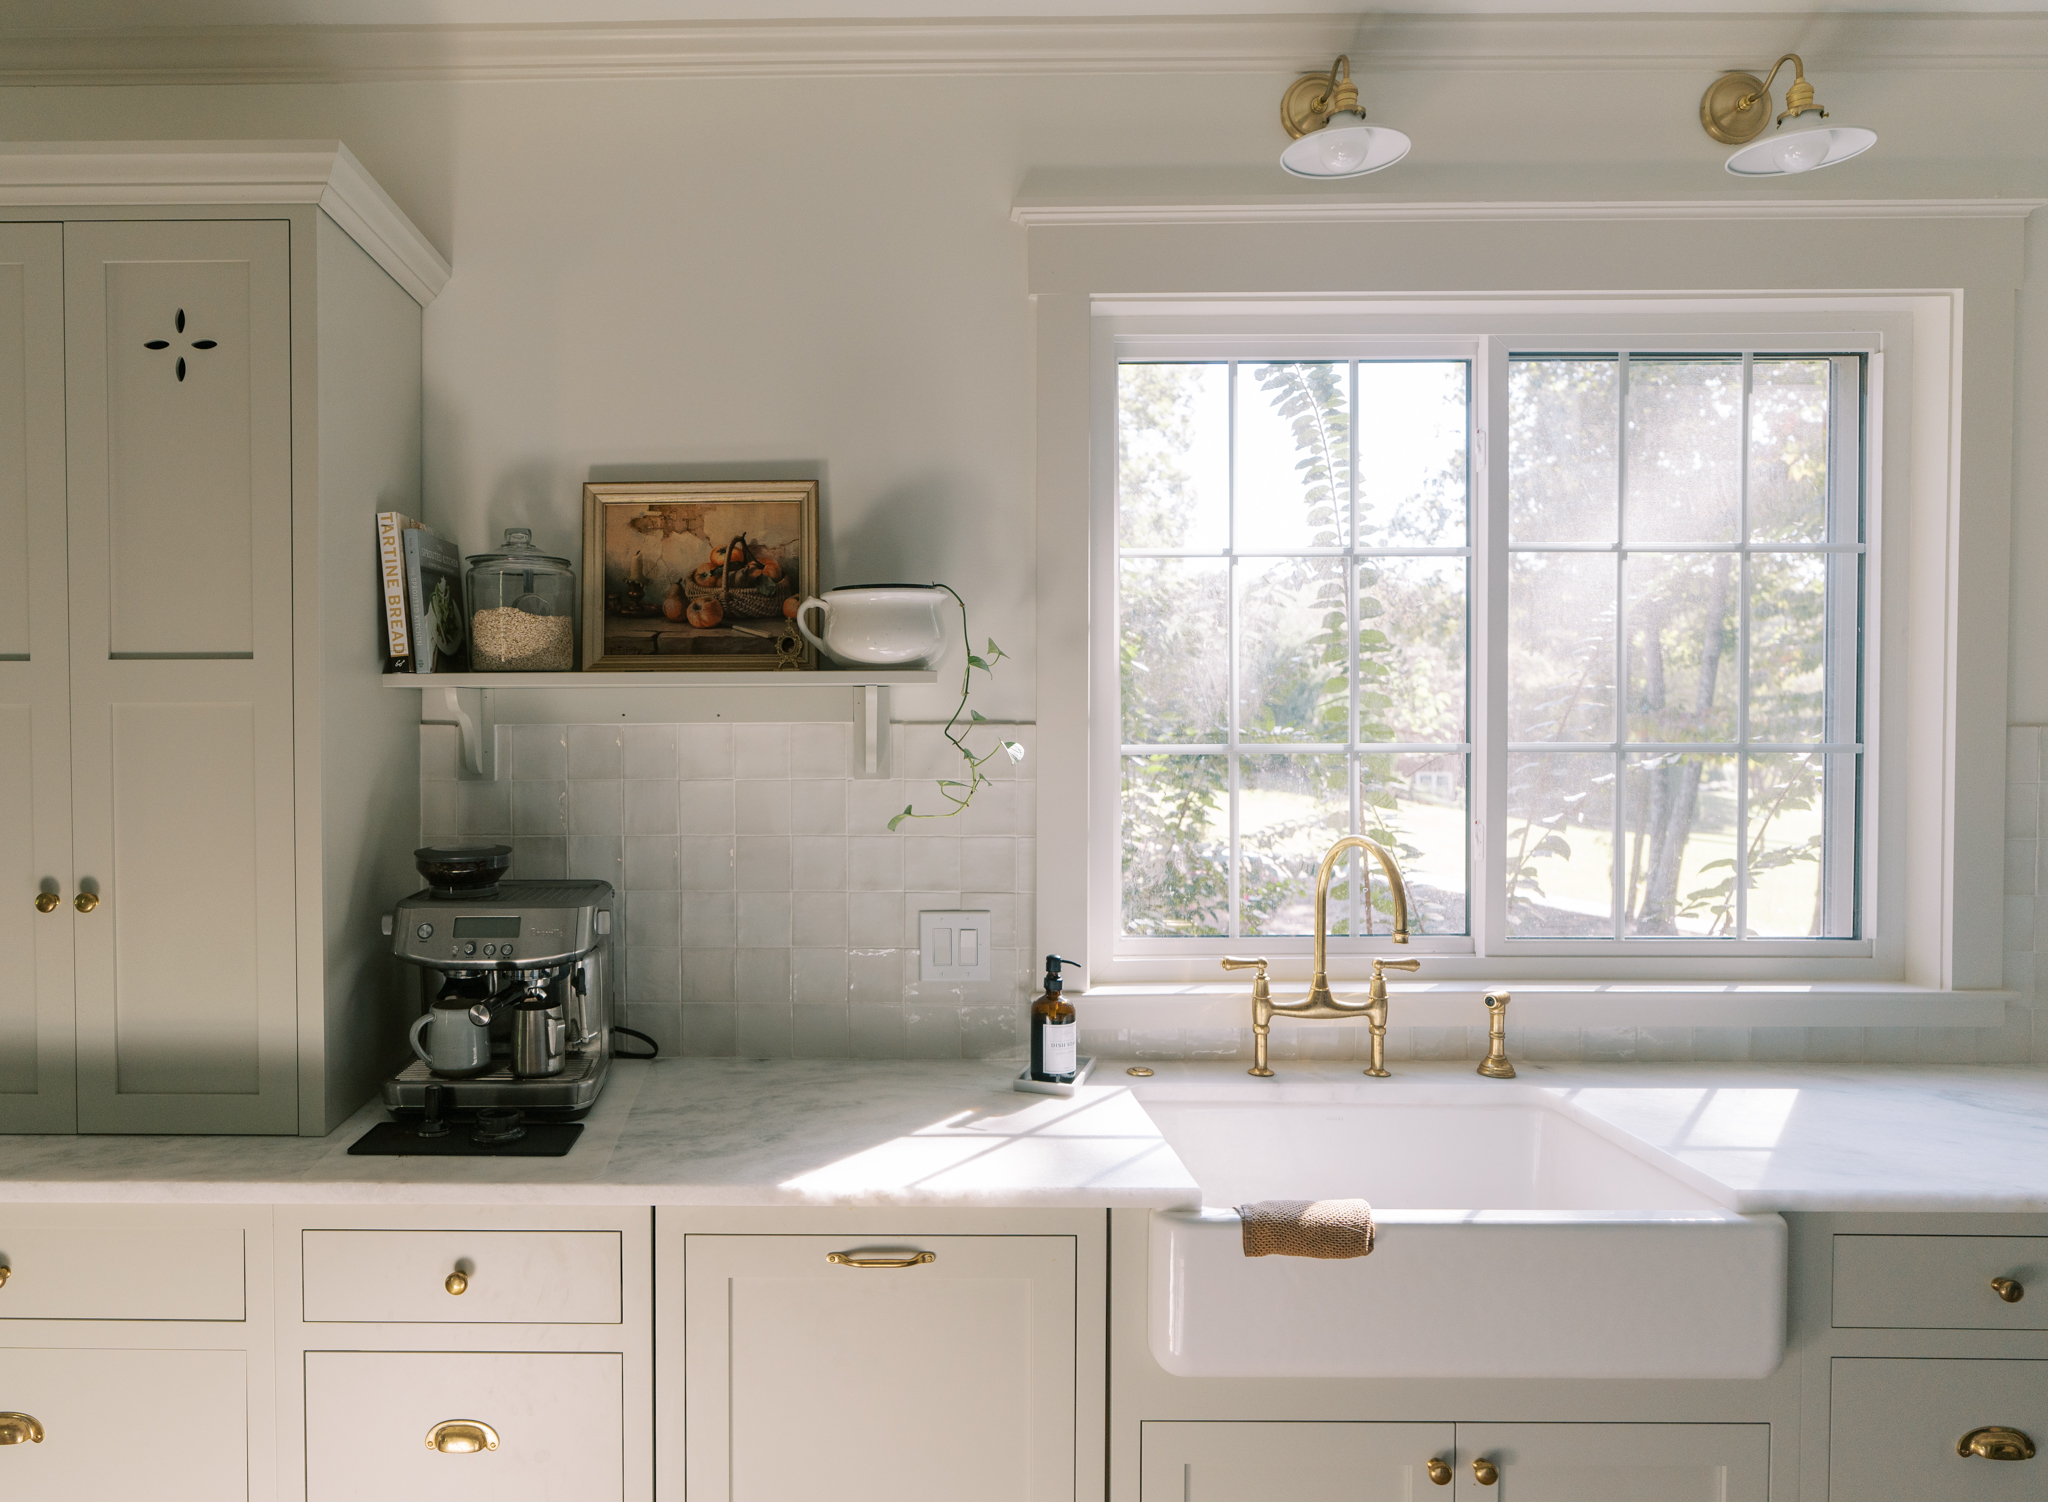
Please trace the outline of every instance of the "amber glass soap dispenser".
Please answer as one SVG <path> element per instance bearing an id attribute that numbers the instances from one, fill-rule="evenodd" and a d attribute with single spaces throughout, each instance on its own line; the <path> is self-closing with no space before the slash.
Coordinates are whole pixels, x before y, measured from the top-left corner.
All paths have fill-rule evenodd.
<path id="1" fill-rule="evenodd" d="M 1078 1067 L 1078 1026 L 1076 1009 L 1062 997 L 1063 983 L 1060 967 L 1079 965 L 1056 955 L 1047 955 L 1044 992 L 1032 1006 L 1030 1021 L 1030 1073 L 1033 1081 L 1066 1084 L 1073 1083 Z"/>

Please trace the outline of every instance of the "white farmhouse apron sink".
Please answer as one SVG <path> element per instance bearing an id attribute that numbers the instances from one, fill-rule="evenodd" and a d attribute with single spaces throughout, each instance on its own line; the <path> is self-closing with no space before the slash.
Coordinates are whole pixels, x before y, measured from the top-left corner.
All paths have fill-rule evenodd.
<path id="1" fill-rule="evenodd" d="M 1760 1378 L 1775 1370 L 1784 1351 L 1787 1229 L 1777 1214 L 1742 1215 L 1709 1198 L 1675 1162 L 1532 1085 L 1475 1080 L 1470 1085 L 1361 1079 L 1355 1084 L 1266 1082 L 1163 1085 L 1141 1091 L 1144 1108 L 1202 1188 L 1202 1210 L 1153 1212 L 1150 1231 L 1150 1349 L 1174 1375 L 1247 1377 Z M 1374 1253 L 1352 1261 L 1243 1256 L 1237 1205 L 1261 1199 L 1367 1198 L 1379 1228 Z"/>

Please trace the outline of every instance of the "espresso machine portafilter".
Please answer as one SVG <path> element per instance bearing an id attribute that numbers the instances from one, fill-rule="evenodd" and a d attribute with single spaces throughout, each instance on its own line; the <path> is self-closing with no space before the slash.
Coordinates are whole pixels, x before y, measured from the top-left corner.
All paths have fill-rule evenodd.
<path id="1" fill-rule="evenodd" d="M 618 981 L 611 950 L 616 897 L 608 882 L 504 880 L 510 848 L 497 846 L 465 850 L 416 851 L 417 864 L 433 885 L 399 902 L 391 920 L 395 954 L 422 971 L 423 1004 L 435 1007 L 435 1026 L 463 1026 L 462 1004 L 468 1003 L 466 1022 L 489 1032 L 489 1067 L 443 1075 L 421 1058 L 384 1084 L 384 1104 L 402 1116 L 425 1108 L 427 1086 L 443 1087 L 442 1110 L 461 1117 L 477 1110 L 518 1109 L 529 1119 L 575 1120 L 591 1108 L 607 1074 Z"/>

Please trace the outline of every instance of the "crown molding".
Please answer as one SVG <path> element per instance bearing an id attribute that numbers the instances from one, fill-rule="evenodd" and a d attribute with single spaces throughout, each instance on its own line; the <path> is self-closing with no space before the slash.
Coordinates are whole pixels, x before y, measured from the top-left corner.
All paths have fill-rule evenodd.
<path id="1" fill-rule="evenodd" d="M 1392 222 L 1521 221 L 1574 222 L 1757 220 L 2025 219 L 2048 199 L 1835 199 L 1495 202 L 1309 202 L 1261 204 L 1019 204 L 1012 209 L 1011 221 L 1026 227 L 1271 224 L 1326 224 Z"/>
<path id="2" fill-rule="evenodd" d="M 1790 41 L 1827 70 L 2037 70 L 2048 68 L 2048 15 L 2033 13 L 1646 14 L 1621 12 L 1537 15 L 1320 15 L 817 21 L 372 26 L 282 25 L 0 32 L 0 84 L 23 86 L 586 79 L 633 77 L 1250 73 L 1289 72 L 1338 50 L 1352 53 L 1362 74 L 1399 70 L 1471 71 L 1710 70 L 1765 63 Z"/>
<path id="3" fill-rule="evenodd" d="M 0 143 L 0 206 L 317 204 L 423 307 L 438 295 L 453 273 L 450 265 L 340 141 L 280 141 L 276 142 L 46 142 Z"/>

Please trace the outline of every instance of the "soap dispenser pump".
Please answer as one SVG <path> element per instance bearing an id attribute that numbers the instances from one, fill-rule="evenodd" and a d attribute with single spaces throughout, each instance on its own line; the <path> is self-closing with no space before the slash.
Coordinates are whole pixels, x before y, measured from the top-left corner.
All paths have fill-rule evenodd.
<path id="1" fill-rule="evenodd" d="M 1047 955 L 1043 994 L 1033 1004 L 1030 1019 L 1030 1079 L 1043 1083 L 1072 1084 L 1078 1070 L 1078 1025 L 1076 1009 L 1063 998 L 1062 966 L 1078 966 L 1078 962 Z"/>

